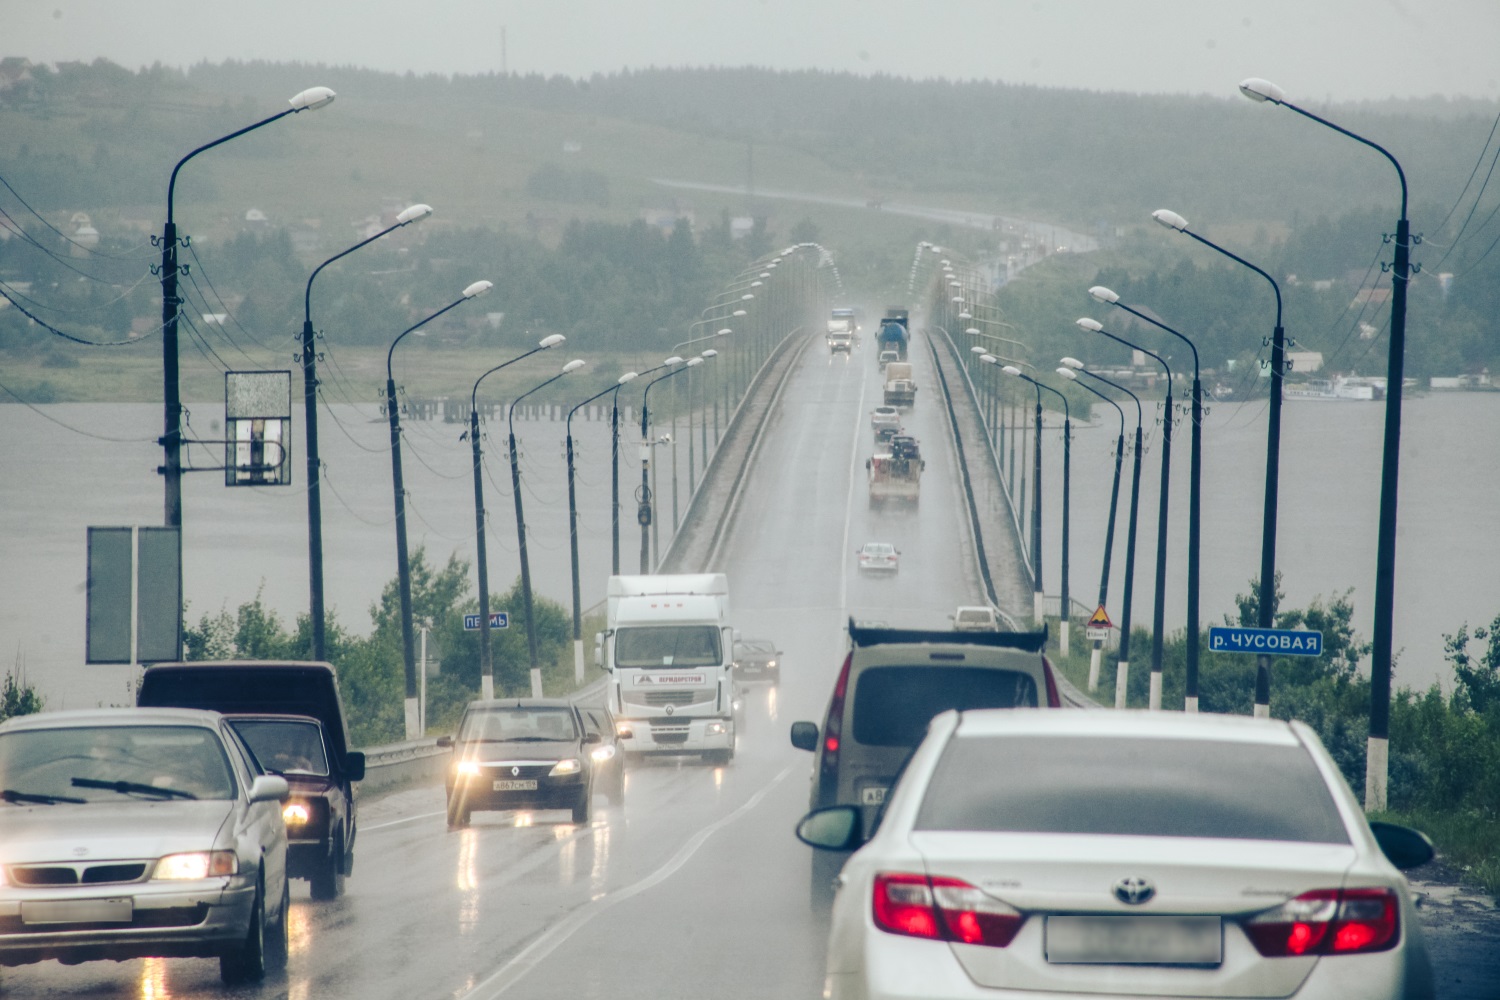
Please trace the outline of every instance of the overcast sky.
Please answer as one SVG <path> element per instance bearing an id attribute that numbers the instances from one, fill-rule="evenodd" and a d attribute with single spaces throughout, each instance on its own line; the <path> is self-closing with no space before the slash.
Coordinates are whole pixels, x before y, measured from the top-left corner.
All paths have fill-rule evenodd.
<path id="1" fill-rule="evenodd" d="M 129 67 L 254 59 L 349 64 L 394 71 L 470 73 L 503 69 L 574 76 L 653 66 L 755 65 L 930 77 L 981 78 L 1044 86 L 1139 92 L 1231 95 L 1240 78 L 1259 75 L 1279 83 L 1293 98 L 1351 100 L 1433 95 L 1500 98 L 1500 0 L 810 0 L 241 0 L 0 0 L 0 53 L 45 61 L 109 59 Z"/>

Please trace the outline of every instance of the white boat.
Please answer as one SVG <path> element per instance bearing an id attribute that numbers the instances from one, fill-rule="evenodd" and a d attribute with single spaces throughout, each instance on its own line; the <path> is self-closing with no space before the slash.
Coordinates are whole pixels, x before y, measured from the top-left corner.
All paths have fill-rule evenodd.
<path id="1" fill-rule="evenodd" d="M 1334 376 L 1332 380 L 1320 379 L 1311 379 L 1304 383 L 1286 384 L 1283 389 L 1284 399 L 1328 400 L 1341 401 L 1373 401 L 1385 398 L 1385 379 L 1354 376 Z"/>

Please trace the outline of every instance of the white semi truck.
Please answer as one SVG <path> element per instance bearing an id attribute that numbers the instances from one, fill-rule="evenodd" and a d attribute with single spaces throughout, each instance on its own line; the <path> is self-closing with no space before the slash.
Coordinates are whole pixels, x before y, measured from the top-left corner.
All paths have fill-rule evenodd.
<path id="1" fill-rule="evenodd" d="M 726 574 L 680 574 L 674 575 L 610 576 L 607 591 L 607 631 L 596 635 L 596 661 L 611 674 L 608 684 L 608 704 L 617 721 L 625 750 L 631 754 L 700 754 L 706 763 L 725 764 L 733 758 L 735 743 L 734 704 L 735 694 L 732 670 L 734 631 L 730 624 L 728 586 Z"/>

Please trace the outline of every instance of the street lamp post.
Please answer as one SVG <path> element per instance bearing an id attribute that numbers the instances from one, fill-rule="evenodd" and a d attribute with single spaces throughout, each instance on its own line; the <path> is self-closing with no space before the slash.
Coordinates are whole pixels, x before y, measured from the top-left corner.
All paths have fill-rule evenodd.
<path id="1" fill-rule="evenodd" d="M 1193 713 L 1198 711 L 1198 691 L 1200 619 L 1199 615 L 1201 532 L 1201 470 L 1202 394 L 1198 351 L 1193 341 L 1170 326 L 1120 301 L 1118 295 L 1104 286 L 1094 286 L 1089 293 L 1098 301 L 1114 305 L 1176 337 L 1188 346 L 1192 352 L 1194 373 L 1191 389 L 1191 409 L 1187 612 L 1187 640 L 1185 674 L 1185 711 Z"/>
<path id="2" fill-rule="evenodd" d="M 163 256 L 157 270 L 161 280 L 163 300 L 162 313 L 164 392 L 163 434 L 159 442 L 163 448 L 163 465 L 158 470 L 164 481 L 164 525 L 169 528 L 182 528 L 182 406 L 180 392 L 178 318 L 182 301 L 178 294 L 178 239 L 175 218 L 175 185 L 179 171 L 190 160 L 199 154 L 287 116 L 324 107 L 335 99 L 335 92 L 325 87 L 312 87 L 290 98 L 289 108 L 196 148 L 177 161 L 169 177 L 166 220 L 159 242 Z M 178 550 L 178 656 L 181 652 L 181 542 L 179 529 Z"/>
<path id="3" fill-rule="evenodd" d="M 571 421 L 575 413 L 581 408 L 609 393 L 617 393 L 621 387 L 638 377 L 636 372 L 627 372 L 612 385 L 580 402 L 569 410 L 565 421 L 568 488 L 572 597 L 575 680 L 581 685 L 584 678 L 584 658 L 581 625 L 581 593 L 579 562 L 578 523 L 575 488 L 575 459 L 573 437 L 571 433 Z"/>
<path id="4" fill-rule="evenodd" d="M 322 550 L 321 477 L 317 424 L 317 387 L 315 333 L 311 317 L 310 298 L 314 279 L 330 264 L 398 229 L 426 218 L 433 211 L 427 204 L 413 204 L 397 215 L 395 223 L 329 258 L 315 268 L 307 280 L 304 301 L 305 308 L 299 355 L 304 377 L 304 404 L 306 427 L 306 450 L 310 596 L 310 614 L 312 630 L 312 658 L 319 661 L 326 660 L 326 633 Z"/>
<path id="5" fill-rule="evenodd" d="M 620 513 L 619 472 L 619 395 L 617 386 L 612 399 L 611 417 L 612 505 L 612 575 L 620 575 Z M 673 357 L 662 364 L 638 373 L 638 377 L 644 376 L 681 362 L 681 358 Z"/>
<path id="6" fill-rule="evenodd" d="M 1128 684 L 1132 610 L 1137 518 L 1143 447 L 1143 410 L 1139 399 L 1132 391 L 1102 375 L 1085 370 L 1082 362 L 1069 357 L 1062 359 L 1064 365 L 1071 369 L 1088 375 L 1130 396 L 1137 406 L 1137 425 L 1135 433 L 1130 506 L 1127 529 L 1126 562 L 1124 576 L 1116 682 L 1115 707 L 1120 710 L 1126 707 Z M 1109 550 L 1107 546 L 1105 558 L 1100 604 L 1104 604 L 1107 593 Z M 1095 685 L 1095 669 L 1091 666 L 1090 689 Z M 1117 449 L 1116 477 L 1119 471 L 1119 453 Z"/>
<path id="7" fill-rule="evenodd" d="M 641 528 L 640 575 L 648 575 L 652 570 L 651 549 L 651 528 L 654 517 L 652 491 L 650 485 L 651 460 L 650 455 L 651 442 L 649 436 L 649 392 L 654 385 L 683 371 L 693 364 L 701 363 L 700 359 L 695 358 L 685 364 L 682 358 L 674 355 L 661 367 L 682 365 L 651 380 L 643 392 L 641 419 L 641 484 L 639 496 L 638 519 Z"/>
<path id="8" fill-rule="evenodd" d="M 1095 320 L 1085 317 L 1076 321 L 1076 325 L 1085 330 L 1098 333 L 1151 357 L 1161 364 L 1166 374 L 1166 392 L 1163 409 L 1163 440 L 1157 538 L 1151 672 L 1149 704 L 1150 710 L 1159 710 L 1161 699 L 1165 601 L 1167 543 L 1173 405 L 1172 396 L 1172 373 L 1169 365 L 1161 356 L 1107 331 Z"/>
<path id="9" fill-rule="evenodd" d="M 1103 557 L 1098 602 L 1099 609 L 1106 607 L 1109 576 L 1124 447 L 1125 418 L 1123 411 L 1113 399 L 1088 384 L 1077 381 L 1078 371 L 1066 365 L 1072 358 L 1064 358 L 1064 366 L 1056 369 L 1058 375 L 1076 383 L 1115 408 L 1120 420 L 1120 431 L 1117 439 L 1112 486 Z M 1100 668 L 1102 641 L 1096 640 L 1092 643 L 1088 688 L 1090 692 L 1097 690 Z"/>
<path id="10" fill-rule="evenodd" d="M 1411 268 L 1409 223 L 1407 215 L 1408 191 L 1405 174 L 1396 158 L 1381 146 L 1287 101 L 1281 88 L 1266 80 L 1251 78 L 1239 84 L 1241 92 L 1250 99 L 1280 105 L 1378 151 L 1396 169 L 1401 191 L 1401 205 L 1394 238 L 1390 329 L 1378 535 L 1371 664 L 1371 704 L 1367 754 L 1365 805 L 1369 810 L 1384 810 L 1387 798 L 1389 719 L 1392 654 L 1398 483 L 1407 299 Z"/>
<path id="11" fill-rule="evenodd" d="M 1271 341 L 1271 365 L 1267 436 L 1266 467 L 1263 505 L 1261 561 L 1258 585 L 1257 627 L 1268 629 L 1274 627 L 1275 597 L 1277 512 L 1279 485 L 1279 451 L 1285 359 L 1285 334 L 1282 318 L 1282 298 L 1278 283 L 1264 270 L 1191 230 L 1186 219 L 1174 212 L 1164 209 L 1153 212 L 1153 218 L 1165 227 L 1184 234 L 1259 274 L 1270 284 L 1276 298 L 1276 320 Z M 1255 717 L 1269 717 L 1269 697 L 1271 656 L 1261 652 L 1257 657 L 1254 713 Z"/>
<path id="12" fill-rule="evenodd" d="M 494 698 L 492 640 L 490 624 L 486 513 L 484 503 L 481 441 L 477 403 L 477 392 L 480 385 L 488 376 L 510 365 L 564 342 L 565 336 L 553 334 L 542 339 L 537 347 L 487 370 L 475 381 L 471 395 L 470 425 L 468 435 L 471 442 L 475 512 L 480 621 L 479 625 L 481 657 L 481 697 L 486 700 Z"/>
<path id="13" fill-rule="evenodd" d="M 514 413 L 517 405 L 530 395 L 584 366 L 585 362 L 579 358 L 566 363 L 558 374 L 552 376 L 516 398 L 509 407 L 508 424 L 509 459 L 516 519 L 523 602 L 526 625 L 532 697 L 540 698 L 543 694 L 542 682 L 537 643 L 536 629 L 519 469 L 517 442 L 514 430 Z"/>
<path id="14" fill-rule="evenodd" d="M 695 486 L 695 458 L 692 425 L 693 416 L 692 399 L 693 379 L 689 377 L 688 399 L 689 405 L 688 461 L 689 475 L 689 487 L 690 493 Z M 677 479 L 675 467 L 676 448 L 677 390 L 675 382 L 673 388 L 672 446 L 674 467 L 673 472 L 673 513 L 674 531 L 678 522 Z M 726 327 L 718 330 L 714 333 L 689 339 L 674 345 L 672 349 L 674 354 L 682 348 L 692 344 L 727 336 L 732 333 L 732 329 Z M 703 460 L 706 467 L 707 461 L 706 420 L 704 422 L 705 434 L 703 442 Z M 717 355 L 717 351 L 710 349 L 702 352 L 701 356 L 710 359 Z M 692 325 L 696 327 L 705 321 L 700 321 Z"/>
<path id="15" fill-rule="evenodd" d="M 405 730 L 407 739 L 413 739 L 420 728 L 415 653 L 414 625 L 405 511 L 405 495 L 401 461 L 399 411 L 392 368 L 392 359 L 395 348 L 404 337 L 457 306 L 488 291 L 493 285 L 488 281 L 477 281 L 465 288 L 460 298 L 408 328 L 396 337 L 388 350 L 387 365 L 386 406 L 390 429 L 398 564 L 398 582 L 405 682 Z"/>

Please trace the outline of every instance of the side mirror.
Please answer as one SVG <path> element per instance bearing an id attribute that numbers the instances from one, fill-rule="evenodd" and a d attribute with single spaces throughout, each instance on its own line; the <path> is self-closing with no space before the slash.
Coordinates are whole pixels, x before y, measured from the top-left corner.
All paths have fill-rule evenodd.
<path id="1" fill-rule="evenodd" d="M 848 851 L 856 849 L 864 843 L 861 814 L 858 806 L 842 805 L 815 810 L 800 821 L 795 832 L 798 839 L 812 847 L 825 850 Z"/>
<path id="2" fill-rule="evenodd" d="M 344 770 L 349 781 L 355 782 L 364 780 L 366 771 L 366 757 L 363 751 L 350 751 L 345 754 L 344 763 Z"/>
<path id="3" fill-rule="evenodd" d="M 450 735 L 445 735 L 437 738 L 435 745 L 440 748 L 447 748 L 451 749 L 454 745 L 454 738 Z"/>
<path id="4" fill-rule="evenodd" d="M 1369 825 L 1383 853 L 1399 869 L 1404 870 L 1421 866 L 1432 860 L 1435 855 L 1435 849 L 1429 838 L 1418 830 L 1399 825 L 1380 821 L 1371 821 Z"/>
<path id="5" fill-rule="evenodd" d="M 278 775 L 259 775 L 254 778 L 249 789 L 248 796 L 251 803 L 271 801 L 284 802 L 289 796 L 289 787 L 285 778 Z"/>
<path id="6" fill-rule="evenodd" d="M 792 724 L 790 736 L 791 742 L 795 748 L 808 751 L 815 751 L 818 743 L 818 727 L 814 722 L 800 721 Z"/>
<path id="7" fill-rule="evenodd" d="M 602 738 L 598 732 L 589 732 L 584 735 L 582 742 L 585 745 L 595 745 L 602 742 Z"/>
<path id="8" fill-rule="evenodd" d="M 595 635 L 594 659 L 596 666 L 602 669 L 608 669 L 605 663 L 604 656 L 605 633 L 600 632 Z"/>

